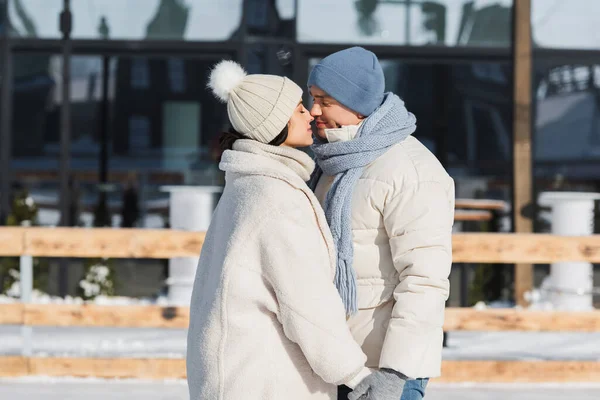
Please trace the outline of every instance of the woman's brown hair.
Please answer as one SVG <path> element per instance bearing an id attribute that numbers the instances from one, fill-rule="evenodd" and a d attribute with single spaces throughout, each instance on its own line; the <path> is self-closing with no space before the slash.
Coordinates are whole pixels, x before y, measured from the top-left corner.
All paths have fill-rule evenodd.
<path id="1" fill-rule="evenodd" d="M 219 140 L 219 144 L 222 151 L 228 150 L 232 150 L 234 142 L 240 139 L 248 139 L 247 137 L 231 128 L 227 131 L 223 132 Z M 268 143 L 269 145 L 278 146 L 282 144 L 287 140 L 288 134 L 288 129 L 287 124 L 278 136 Z"/>

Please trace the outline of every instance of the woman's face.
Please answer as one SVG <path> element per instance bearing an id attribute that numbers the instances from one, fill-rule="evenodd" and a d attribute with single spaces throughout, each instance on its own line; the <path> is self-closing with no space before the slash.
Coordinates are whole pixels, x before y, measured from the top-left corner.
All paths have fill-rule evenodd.
<path id="1" fill-rule="evenodd" d="M 294 148 L 310 146 L 313 142 L 311 123 L 314 119 L 300 101 L 288 123 L 288 135 L 286 141 L 281 145 Z"/>

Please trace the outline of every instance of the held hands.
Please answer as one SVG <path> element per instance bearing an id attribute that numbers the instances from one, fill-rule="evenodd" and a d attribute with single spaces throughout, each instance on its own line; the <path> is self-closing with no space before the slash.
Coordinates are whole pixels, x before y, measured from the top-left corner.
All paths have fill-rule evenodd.
<path id="1" fill-rule="evenodd" d="M 406 378 L 403 374 L 393 370 L 385 368 L 374 372 L 362 380 L 348 396 L 348 400 L 398 400 L 401 398 Z"/>

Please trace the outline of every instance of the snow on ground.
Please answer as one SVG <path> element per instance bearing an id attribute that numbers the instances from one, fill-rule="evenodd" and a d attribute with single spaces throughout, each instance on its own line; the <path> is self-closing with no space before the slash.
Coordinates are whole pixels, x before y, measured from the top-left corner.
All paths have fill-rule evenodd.
<path id="1" fill-rule="evenodd" d="M 180 358 L 185 356 L 186 330 L 155 329 L 34 327 L 33 332 L 33 353 L 37 356 L 169 357 Z M 600 333 L 533 333 L 511 332 L 449 332 L 448 347 L 444 351 L 444 359 L 469 359 L 528 360 L 551 359 L 578 360 L 600 360 Z M 25 377 L 14 379 L 0 379 L 0 399 L 43 400 L 106 400 L 188 400 L 186 382 L 179 380 L 157 381 Z M 432 382 L 427 393 L 427 400 L 567 400 L 600 400 L 600 384 L 546 384 L 542 385 L 506 384 L 483 385 L 479 384 L 439 384 Z M 22 345 L 21 326 L 0 326 L 0 355 L 19 354 Z"/>
<path id="2" fill-rule="evenodd" d="M 37 356 L 67 356 L 146 357 L 185 357 L 186 330 L 114 328 L 81 328 L 33 327 L 33 353 Z M 527 360 L 550 359 L 579 360 L 600 360 L 600 333 L 537 333 L 515 332 L 449 332 L 448 347 L 444 351 L 444 359 L 496 359 L 501 360 L 518 359 Z M 154 381 L 32 377 L 0 379 L 0 399 L 43 400 L 188 400 L 186 381 L 180 380 Z M 545 384 L 541 385 L 507 384 L 484 385 L 478 384 L 438 384 L 433 382 L 428 389 L 426 400 L 562 400 L 566 399 L 581 400 L 600 399 L 600 384 Z M 0 326 L 0 355 L 20 354 L 22 343 L 21 326 Z"/>
<path id="3" fill-rule="evenodd" d="M 600 333 L 550 332 L 481 332 L 459 331 L 448 333 L 448 347 L 444 349 L 444 359 L 453 360 L 467 359 L 474 360 L 600 360 Z"/>
<path id="4" fill-rule="evenodd" d="M 91 328 L 71 327 L 67 328 L 47 327 L 33 327 L 32 332 L 32 350 L 34 356 L 51 356 L 66 357 L 70 356 L 91 357 L 132 357 L 181 358 L 185 356 L 186 342 L 186 331 L 182 330 L 134 328 Z M 0 326 L 0 355 L 15 355 L 20 353 L 22 347 L 21 326 Z"/>
<path id="5" fill-rule="evenodd" d="M 156 305 L 165 306 L 169 305 L 166 296 L 161 296 L 155 299 L 149 298 L 136 298 L 121 296 L 108 296 L 100 295 L 93 299 L 87 301 L 80 297 L 76 297 L 68 296 L 64 297 L 52 296 L 35 289 L 32 291 L 31 302 L 35 304 L 83 304 L 110 305 Z M 18 297 L 20 292 L 18 282 L 10 290 L 10 296 L 4 295 L 0 295 L 0 304 L 8 304 L 20 302 Z"/>
<path id="6" fill-rule="evenodd" d="M 186 330 L 176 329 L 134 328 L 32 327 L 32 348 L 34 356 L 81 357 L 132 357 L 181 358 L 185 356 L 186 340 Z M 444 349 L 444 358 L 448 360 L 600 360 L 600 333 L 528 332 L 459 332 L 448 333 L 448 347 Z M 186 381 L 178 380 L 155 381 L 33 377 L 0 379 L 0 399 L 43 400 L 106 400 L 188 400 Z M 581 400 L 600 399 L 600 384 L 549 384 L 535 385 L 513 384 L 438 384 L 433 382 L 428 389 L 426 400 L 562 400 L 566 399 Z M 21 326 L 0 325 L 0 356 L 21 354 L 23 343 Z M 166 299 L 140 299 L 99 297 L 91 303 L 107 305 L 134 304 L 157 304 L 166 305 Z M 77 298 L 54 298 L 41 293 L 35 293 L 33 301 L 39 303 L 81 304 L 84 300 Z M 5 296 L 0 296 L 0 303 L 16 301 Z"/>
<path id="7" fill-rule="evenodd" d="M 186 340 L 186 331 L 179 329 L 136 328 L 34 327 L 32 343 L 34 356 L 73 356 L 142 357 L 147 356 L 180 358 L 185 356 Z M 504 360 L 600 360 L 600 333 L 528 332 L 449 332 L 448 337 L 448 347 L 444 349 L 444 358 L 450 360 L 470 359 L 475 360 L 489 359 Z M 22 344 L 21 326 L 0 326 L 0 355 L 15 355 L 20 353 Z"/>
<path id="8" fill-rule="evenodd" d="M 181 380 L 166 381 L 162 382 L 134 380 L 108 380 L 64 378 L 48 378 L 28 377 L 16 379 L 0 379 L 0 399 L 43 400 L 103 400 L 107 399 L 116 400 L 188 400 L 188 396 L 186 382 Z M 541 385 L 500 385 L 496 384 L 486 385 L 455 384 L 451 385 L 432 383 L 426 393 L 426 400 L 562 400 L 566 399 L 579 400 L 597 400 L 600 396 L 600 385 L 547 384 Z"/>
<path id="9" fill-rule="evenodd" d="M 185 381 L 169 381 L 165 382 L 149 381 L 123 381 L 87 379 L 78 379 L 27 378 L 21 379 L 0 380 L 0 399 L 43 400 L 104 400 L 108 399 L 115 400 L 185 400 L 189 398 Z"/>
<path id="10" fill-rule="evenodd" d="M 426 400 L 563 400 L 567 399 L 572 400 L 596 400 L 600 398 L 600 385 L 546 384 L 542 385 L 506 384 L 463 384 L 457 385 L 437 384 L 433 383 L 426 393 Z"/>

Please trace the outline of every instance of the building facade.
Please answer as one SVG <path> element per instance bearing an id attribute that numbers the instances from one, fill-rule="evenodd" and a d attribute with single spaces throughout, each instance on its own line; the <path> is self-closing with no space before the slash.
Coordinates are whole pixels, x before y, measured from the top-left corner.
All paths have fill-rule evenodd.
<path id="1" fill-rule="evenodd" d="M 286 75 L 304 87 L 312 64 L 332 52 L 353 45 L 362 45 L 377 53 L 384 66 L 387 89 L 400 95 L 418 119 L 417 135 L 438 157 L 457 182 L 457 197 L 512 200 L 513 172 L 513 2 L 518 0 L 17 0 L 2 0 L 0 128 L 2 171 L 0 212 L 4 221 L 10 210 L 15 191 L 25 189 L 39 207 L 37 222 L 42 225 L 121 226 L 126 219 L 128 194 L 135 193 L 139 203 L 133 225 L 154 228 L 167 226 L 168 195 L 159 189 L 165 185 L 221 185 L 223 178 L 218 168 L 218 136 L 227 126 L 226 110 L 205 88 L 211 66 L 225 57 L 241 62 L 249 72 Z M 533 67 L 532 72 L 532 155 L 535 192 L 552 189 L 600 190 L 600 38 L 597 27 L 600 22 L 600 3 L 583 0 L 560 1 L 532 0 Z"/>

